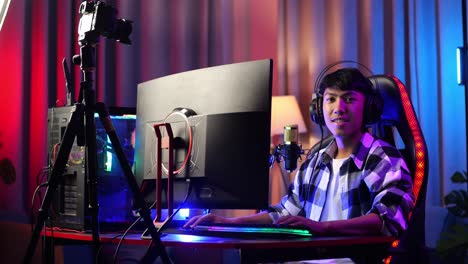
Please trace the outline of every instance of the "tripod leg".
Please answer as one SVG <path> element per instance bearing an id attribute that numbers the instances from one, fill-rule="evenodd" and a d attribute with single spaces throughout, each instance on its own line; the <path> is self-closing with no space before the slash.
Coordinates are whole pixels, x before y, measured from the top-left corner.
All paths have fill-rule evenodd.
<path id="1" fill-rule="evenodd" d="M 85 143 L 86 171 L 86 175 L 88 191 L 88 200 L 91 217 L 92 239 L 93 237 L 94 251 L 95 255 L 98 253 L 100 241 L 99 240 L 99 216 L 98 218 L 99 207 L 97 199 L 97 160 L 96 131 L 94 115 L 94 109 L 90 109 L 89 107 L 94 105 L 94 92 L 90 89 L 84 89 L 86 92 L 86 96 L 85 123 Z"/>
<path id="2" fill-rule="evenodd" d="M 44 198 L 40 208 L 39 208 L 36 225 L 33 231 L 32 236 L 27 249 L 26 254 L 23 260 L 24 263 L 30 263 L 34 254 L 41 231 L 48 217 L 48 211 L 59 182 L 59 177 L 63 175 L 76 135 L 82 121 L 83 121 L 84 109 L 83 105 L 77 103 L 75 111 L 72 114 L 71 119 L 65 131 L 59 151 L 50 176 L 48 182 L 48 186 L 46 190 Z"/>
<path id="3" fill-rule="evenodd" d="M 160 237 L 160 235 L 156 229 L 151 218 L 150 210 L 148 209 L 140 192 L 139 188 L 121 145 L 105 105 L 99 102 L 100 103 L 96 103 L 95 108 L 106 131 L 110 139 L 125 176 L 134 196 L 135 204 L 138 209 L 139 213 L 142 218 L 152 237 L 152 245 L 143 258 L 141 262 L 144 263 L 152 263 L 159 255 L 164 263 L 171 263 Z"/>

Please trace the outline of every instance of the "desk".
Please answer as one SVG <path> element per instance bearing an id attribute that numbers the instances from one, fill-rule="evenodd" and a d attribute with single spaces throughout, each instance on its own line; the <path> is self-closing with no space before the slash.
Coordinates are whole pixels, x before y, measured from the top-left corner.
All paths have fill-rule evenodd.
<path id="1" fill-rule="evenodd" d="M 198 236 L 174 234 L 167 234 L 161 237 L 164 246 L 179 249 L 185 249 L 185 252 L 195 249 L 224 250 L 230 250 L 236 253 L 240 263 L 276 262 L 323 258 L 340 258 L 345 257 L 358 258 L 364 263 L 377 263 L 383 259 L 386 255 L 387 250 L 395 238 L 390 237 L 376 236 L 330 237 L 298 238 L 290 239 L 244 239 Z M 76 233 L 58 231 L 54 231 L 53 236 L 55 241 L 64 242 L 74 242 L 92 243 L 92 238 L 91 234 Z M 124 243 L 130 245 L 148 245 L 151 240 L 142 240 L 138 234 L 132 234 L 125 237 Z M 101 234 L 100 239 L 102 243 L 116 243 L 116 234 Z M 51 237 L 51 232 L 47 230 L 46 235 L 47 239 Z"/>

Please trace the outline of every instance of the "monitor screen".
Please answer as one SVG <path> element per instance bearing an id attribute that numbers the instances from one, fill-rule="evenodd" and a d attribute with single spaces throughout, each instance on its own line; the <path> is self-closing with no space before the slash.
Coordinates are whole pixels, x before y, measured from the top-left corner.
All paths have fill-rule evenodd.
<path id="1" fill-rule="evenodd" d="M 184 72 L 138 84 L 135 156 L 135 174 L 145 196 L 147 203 L 151 204 L 155 199 L 156 166 L 161 160 L 163 167 L 163 178 L 167 178 L 168 154 L 164 148 L 160 159 L 156 154 L 157 143 L 154 125 L 165 123 L 170 125 L 174 135 L 174 168 L 176 172 L 174 186 L 174 202 L 177 207 L 187 194 L 189 178 L 193 188 L 184 206 L 186 208 L 223 209 L 260 209 L 268 207 L 270 131 L 272 79 L 272 60 L 267 59 L 219 66 Z M 166 134 L 165 129 L 161 129 L 164 138 Z"/>

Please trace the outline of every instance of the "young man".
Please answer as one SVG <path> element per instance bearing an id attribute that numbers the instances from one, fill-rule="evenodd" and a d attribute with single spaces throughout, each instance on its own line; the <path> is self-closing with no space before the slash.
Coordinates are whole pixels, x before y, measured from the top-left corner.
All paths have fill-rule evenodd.
<path id="1" fill-rule="evenodd" d="M 365 125 L 374 121 L 369 115 L 375 115 L 373 107 L 368 106 L 376 103 L 374 99 L 379 96 L 368 79 L 358 70 L 353 68 L 343 68 L 324 77 L 316 93 L 319 100 L 315 102 L 318 112 L 319 124 L 325 124 L 335 139 L 327 146 L 313 155 L 302 164 L 288 193 L 278 205 L 272 206 L 269 210 L 254 215 L 232 218 L 227 218 L 212 214 L 196 216 L 187 221 L 185 227 L 191 227 L 203 222 L 234 223 L 273 223 L 307 227 L 318 235 L 361 235 L 372 234 L 397 235 L 407 228 L 408 215 L 414 205 L 411 177 L 401 154 L 393 147 L 381 140 L 375 138 L 365 130 Z"/>

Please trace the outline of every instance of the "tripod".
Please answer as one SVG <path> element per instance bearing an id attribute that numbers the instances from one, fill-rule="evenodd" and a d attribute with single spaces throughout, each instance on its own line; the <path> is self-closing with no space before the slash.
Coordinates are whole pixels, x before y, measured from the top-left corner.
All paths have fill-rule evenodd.
<path id="1" fill-rule="evenodd" d="M 80 64 L 83 74 L 83 79 L 80 85 L 80 95 L 65 131 L 59 150 L 48 181 L 48 184 L 43 201 L 39 209 L 36 226 L 35 227 L 23 261 L 25 263 L 30 263 L 34 253 L 41 231 L 48 217 L 48 211 L 59 183 L 59 179 L 64 173 L 75 138 L 79 146 L 85 146 L 85 159 L 86 163 L 85 174 L 89 197 L 89 205 L 91 216 L 92 235 L 94 248 L 94 253 L 97 254 L 100 242 L 99 235 L 98 209 L 96 185 L 97 186 L 96 166 L 97 161 L 96 146 L 96 130 L 94 120 L 94 114 L 98 113 L 111 142 L 134 197 L 135 205 L 146 226 L 151 234 L 152 240 L 150 247 L 142 259 L 142 263 L 150 263 L 160 256 L 164 263 L 171 263 L 169 258 L 161 241 L 160 236 L 153 223 L 150 211 L 146 206 L 143 198 L 112 123 L 110 116 L 104 103 L 95 103 L 95 94 L 92 88 L 92 74 L 94 67 L 95 48 L 91 40 L 91 44 L 87 43 L 80 47 L 80 55 L 74 57 L 74 64 Z"/>

